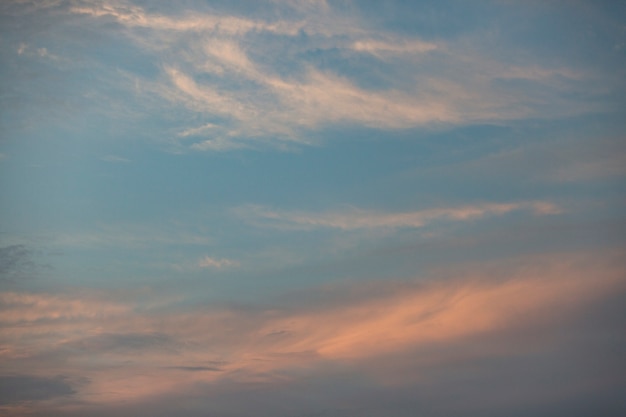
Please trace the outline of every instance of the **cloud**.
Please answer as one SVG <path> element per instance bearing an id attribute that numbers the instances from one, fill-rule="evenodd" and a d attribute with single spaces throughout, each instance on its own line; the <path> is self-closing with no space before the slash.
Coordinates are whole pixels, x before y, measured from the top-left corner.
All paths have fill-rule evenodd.
<path id="1" fill-rule="evenodd" d="M 111 17 L 124 26 L 131 27 L 149 28 L 154 30 L 183 32 L 187 31 L 198 32 L 209 32 L 222 35 L 241 35 L 253 31 L 266 31 L 281 34 L 296 34 L 301 26 L 297 23 L 280 21 L 276 22 L 267 22 L 232 16 L 225 16 L 203 13 L 189 13 L 175 17 L 159 14 L 148 13 L 141 7 L 119 2 L 109 2 L 111 3 L 92 6 L 77 6 L 71 8 L 71 12 L 90 16 L 98 18 L 103 17 Z"/>
<path id="2" fill-rule="evenodd" d="M 537 201 L 533 202 L 511 203 L 490 203 L 479 205 L 432 209 L 411 212 L 389 213 L 369 211 L 356 208 L 341 211 L 320 213 L 312 213 L 292 211 L 278 211 L 259 206 L 245 206 L 237 209 L 236 213 L 253 224 L 261 226 L 295 230 L 309 230 L 317 228 L 328 228 L 346 230 L 381 228 L 393 229 L 398 228 L 420 228 L 437 221 L 465 221 L 478 219 L 488 216 L 501 215 L 515 211 L 526 210 L 538 215 L 558 214 L 562 211 L 553 203 Z"/>
<path id="3" fill-rule="evenodd" d="M 218 259 L 207 256 L 205 256 L 198 261 L 198 267 L 203 268 L 213 268 L 220 269 L 222 268 L 238 266 L 239 264 L 238 262 L 228 259 Z"/>
<path id="4" fill-rule="evenodd" d="M 131 161 L 129 159 L 115 155 L 107 155 L 100 158 L 102 161 L 114 163 L 130 163 Z"/>
<path id="5" fill-rule="evenodd" d="M 521 258 L 481 265 L 467 265 L 442 270 L 432 275 L 405 282 L 384 280 L 311 289 L 285 304 L 229 307 L 187 306 L 165 301 L 144 305 L 135 296 L 113 301 L 117 296 L 112 293 L 107 295 L 3 293 L 0 298 L 0 338 L 3 347 L 0 353 L 8 372 L 59 374 L 60 370 L 73 378 L 87 378 L 92 382 L 77 389 L 76 400 L 93 404 L 108 404 L 125 400 L 136 401 L 184 391 L 200 384 L 209 384 L 213 387 L 244 387 L 248 384 L 271 384 L 331 368 L 348 366 L 379 382 L 399 384 L 406 380 L 427 382 L 428 369 L 444 368 L 456 360 L 465 346 L 477 355 L 505 357 L 558 348 L 568 343 L 570 335 L 559 331 L 563 323 L 574 320 L 580 331 L 590 331 L 598 324 L 595 318 L 586 324 L 579 319 L 590 306 L 601 305 L 605 299 L 626 294 L 623 260 L 616 254 L 559 254 Z M 395 374 L 393 370 L 402 368 L 403 361 L 422 370 L 409 375 Z M 475 344 L 487 337 L 499 341 L 494 344 Z M 536 339 L 536 331 L 546 332 L 545 339 Z M 388 363 L 392 368 L 386 372 L 383 363 Z"/>
<path id="6" fill-rule="evenodd" d="M 434 43 L 417 40 L 410 41 L 402 40 L 391 41 L 371 40 L 360 40 L 353 43 L 352 47 L 355 51 L 371 53 L 376 56 L 383 56 L 386 54 L 400 55 L 409 54 L 417 54 L 432 51 L 437 49 L 437 45 Z"/>
<path id="7" fill-rule="evenodd" d="M 33 293 L 11 292 L 1 292 L 0 297 L 0 303 L 5 309 L 0 312 L 0 322 L 8 326 L 23 323 L 35 323 L 39 322 L 73 320 L 81 321 L 101 317 L 118 316 L 129 312 L 131 307 L 120 303 L 104 301 L 85 294 L 75 297 L 70 297 Z"/>
<path id="8" fill-rule="evenodd" d="M 74 349 L 81 350 L 88 352 L 98 351 L 107 352 L 118 351 L 123 352 L 151 350 L 150 351 L 165 349 L 172 349 L 175 345 L 170 337 L 164 334 L 151 332 L 153 333 L 130 333 L 112 334 L 108 333 L 100 334 L 82 339 L 69 345 Z"/>
<path id="9" fill-rule="evenodd" d="M 322 11 L 326 12 L 329 11 L 329 6 L 327 0 L 271 0 L 275 3 L 279 5 L 287 5 L 301 12 Z"/>
<path id="10" fill-rule="evenodd" d="M 480 38 L 437 40 L 426 41 L 416 36 L 403 36 L 372 27 L 366 20 L 340 12 L 324 1 L 277 1 L 270 4 L 278 18 L 267 20 L 226 13 L 201 11 L 170 14 L 122 2 L 75 4 L 70 12 L 91 19 L 112 19 L 120 25 L 125 36 L 161 68 L 161 76 L 149 78 L 138 74 L 133 75 L 141 93 L 139 99 L 164 111 L 180 110 L 178 134 L 175 141 L 183 149 L 198 151 L 225 151 L 254 147 L 251 142 L 281 148 L 290 143 L 308 144 L 313 141 L 311 132 L 338 124 L 362 126 L 375 129 L 406 129 L 502 122 L 527 118 L 551 118 L 599 110 L 593 100 L 572 100 L 573 94 L 590 75 L 572 68 L 543 65 L 538 60 L 525 65 L 513 63 L 480 46 Z M 385 71 L 369 74 L 369 67 L 358 66 L 358 71 L 344 71 L 315 61 L 313 55 L 341 57 L 349 68 L 358 62 L 357 55 L 368 54 Z M 384 89 L 363 83 L 362 78 L 382 73 Z M 520 88 L 507 80 L 526 80 L 533 85 Z M 277 13 L 287 6 L 295 13 Z M 199 121 L 199 126 L 189 126 L 188 120 Z"/>
<path id="11" fill-rule="evenodd" d="M 189 231 L 174 222 L 156 227 L 148 225 L 127 224 L 123 225 L 116 224 L 110 225 L 102 225 L 94 230 L 84 231 L 73 233 L 58 234 L 52 237 L 53 244 L 60 246 L 85 247 L 110 247 L 143 248 L 153 247 L 157 245 L 161 246 L 178 245 L 196 245 L 200 246 L 212 243 L 213 239 L 205 234 Z"/>
<path id="12" fill-rule="evenodd" d="M 46 58 L 55 61 L 62 61 L 61 57 L 51 53 L 46 47 L 41 47 L 35 48 L 28 44 L 21 42 L 18 47 L 16 51 L 19 56 L 25 55 L 32 56 L 36 56 L 40 58 Z"/>
<path id="13" fill-rule="evenodd" d="M 56 377 L 50 378 L 26 375 L 11 375 L 9 376 L 0 376 L 0 405 L 12 404 L 33 401 L 40 401 L 58 397 L 67 396 L 76 393 L 64 377 Z"/>
<path id="14" fill-rule="evenodd" d="M 34 262 L 33 257 L 34 253 L 32 249 L 22 244 L 18 244 L 2 247 L 0 247 L 0 282 L 12 282 L 16 280 L 31 277 L 35 274 L 39 266 Z"/>
<path id="15" fill-rule="evenodd" d="M 207 123 L 203 125 L 195 128 L 189 128 L 184 130 L 177 135 L 184 138 L 184 137 L 202 135 L 210 132 L 220 127 L 212 123 Z"/>
<path id="16" fill-rule="evenodd" d="M 617 178 L 626 176 L 626 152 L 623 146 L 624 139 L 617 139 L 612 141 L 608 140 L 597 140 L 593 142 L 593 149 L 569 149 L 559 155 L 555 155 L 553 161 L 547 169 L 546 177 L 551 180 L 559 182 L 576 182 L 603 179 Z"/>
<path id="17" fill-rule="evenodd" d="M 190 372 L 216 372 L 222 370 L 218 367 L 202 366 L 173 366 L 175 367 L 170 367 L 167 369 L 172 369 Z"/>
<path id="18" fill-rule="evenodd" d="M 623 145 L 624 141 L 620 136 L 580 136 L 580 133 L 574 132 L 562 138 L 546 140 L 526 141 L 513 147 L 484 155 L 479 158 L 462 161 L 457 165 L 429 168 L 414 170 L 421 175 L 436 175 L 448 178 L 456 177 L 471 178 L 482 181 L 490 181 L 496 171 L 499 180 L 506 178 L 510 180 L 522 178 L 530 182 L 557 183 L 566 183 L 616 179 L 626 175 L 626 152 Z M 529 165 L 533 167 L 532 172 L 528 170 Z"/>
<path id="19" fill-rule="evenodd" d="M 230 139 L 226 139 L 222 137 L 217 137 L 217 138 L 205 140 L 193 144 L 189 147 L 194 150 L 207 151 L 226 151 L 236 149 L 240 149 L 248 147 L 248 146 Z"/>

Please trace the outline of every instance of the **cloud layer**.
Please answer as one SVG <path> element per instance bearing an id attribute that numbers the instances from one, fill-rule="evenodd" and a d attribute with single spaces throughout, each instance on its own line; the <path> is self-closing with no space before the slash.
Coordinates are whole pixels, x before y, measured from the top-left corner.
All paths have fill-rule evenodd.
<path id="1" fill-rule="evenodd" d="M 472 341 L 520 331 L 516 344 L 498 343 L 480 354 L 512 359 L 522 353 L 547 352 L 567 342 L 569 335 L 546 336 L 551 331 L 572 320 L 592 305 L 626 290 L 623 264 L 614 256 L 600 258 L 594 255 L 565 254 L 559 257 L 536 257 L 486 265 L 438 272 L 436 280 L 420 278 L 412 282 L 372 282 L 366 285 L 353 285 L 314 289 L 304 298 L 300 295 L 286 306 L 213 308 L 176 306 L 170 302 L 159 305 L 144 305 L 122 300 L 113 302 L 114 294 L 73 294 L 63 295 L 16 293 L 1 293 L 2 357 L 7 372 L 19 372 L 41 381 L 62 373 L 71 381 L 90 381 L 73 386 L 74 399 L 60 397 L 58 407 L 82 404 L 109 404 L 121 401 L 144 401 L 155 396 L 177 395 L 201 383 L 230 390 L 245 389 L 247 384 L 262 382 L 272 384 L 289 381 L 298 382 L 300 373 L 323 372 L 327 365 L 347 366 L 368 376 L 374 384 L 392 385 L 407 378 L 415 384 L 428 379 L 426 370 L 445 366 L 455 359 L 444 352 L 471 345 Z M 397 374 L 380 366 L 387 360 L 406 362 L 423 370 L 412 375 Z M 410 352 L 428 352 L 439 347 L 445 350 L 430 359 Z M 530 329 L 547 333 L 544 340 L 534 340 Z"/>
<path id="2" fill-rule="evenodd" d="M 79 1 L 64 11 L 75 16 L 81 25 L 97 25 L 106 32 L 110 24 L 156 67 L 157 74 L 151 76 L 135 71 L 118 71 L 117 75 L 146 109 L 175 110 L 177 128 L 170 139 L 177 150 L 224 151 L 268 144 L 275 147 L 286 147 L 293 143 L 317 142 L 314 132 L 340 124 L 386 130 L 456 126 L 480 123 L 497 123 L 530 118 L 563 117 L 599 110 L 592 97 L 585 102 L 568 98 L 575 94 L 584 94 L 580 84 L 594 78 L 575 68 L 535 63 L 526 65 L 501 59 L 479 45 L 482 39 L 444 38 L 425 40 L 416 35 L 403 35 L 372 26 L 366 19 L 342 12 L 324 3 L 298 4 L 270 3 L 262 16 L 251 16 L 228 10 L 185 10 L 170 14 L 161 6 L 149 8 L 121 1 L 97 2 Z M 326 61 L 336 62 L 343 71 L 330 69 Z"/>
<path id="3" fill-rule="evenodd" d="M 486 216 L 501 215 L 515 211 L 524 210 L 529 210 L 537 215 L 557 214 L 562 211 L 554 204 L 547 202 L 523 202 L 521 203 L 490 203 L 479 205 L 445 208 L 430 209 L 418 211 L 397 213 L 382 213 L 353 208 L 337 212 L 315 213 L 278 211 L 259 206 L 240 207 L 236 211 L 240 216 L 249 220 L 254 224 L 263 226 L 297 230 L 309 230 L 317 228 L 328 228 L 346 230 L 387 228 L 385 229 L 410 228 L 419 228 L 437 221 L 466 221 L 479 219 Z"/>

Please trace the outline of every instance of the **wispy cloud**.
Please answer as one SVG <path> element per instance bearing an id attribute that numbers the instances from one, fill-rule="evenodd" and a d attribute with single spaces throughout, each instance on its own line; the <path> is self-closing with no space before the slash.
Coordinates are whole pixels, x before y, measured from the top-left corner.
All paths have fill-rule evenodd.
<path id="1" fill-rule="evenodd" d="M 269 22 L 238 17 L 203 13 L 189 13 L 174 17 L 161 14 L 148 13 L 141 7 L 118 1 L 106 4 L 78 6 L 71 8 L 72 13 L 88 15 L 94 17 L 112 17 L 121 24 L 130 27 L 139 27 L 157 30 L 183 32 L 187 31 L 216 33 L 222 35 L 242 35 L 251 31 L 266 31 L 281 34 L 287 34 L 296 35 L 302 24 L 283 21 Z"/>
<path id="2" fill-rule="evenodd" d="M 281 147 L 287 142 L 309 143 L 308 132 L 336 124 L 353 124 L 379 129 L 399 129 L 500 121 L 532 117 L 555 117 L 588 111 L 594 104 L 570 100 L 562 93 L 578 87 L 568 81 L 584 79 L 581 72 L 566 68 L 543 66 L 536 62 L 526 66 L 509 63 L 476 48 L 467 53 L 465 40 L 425 41 L 417 37 L 399 36 L 370 28 L 362 21 L 334 11 L 326 2 L 297 1 L 293 2 L 274 2 L 273 7 L 289 6 L 297 12 L 272 21 L 214 12 L 163 14 L 124 2 L 102 4 L 82 3 L 70 8 L 73 13 L 93 19 L 114 19 L 138 48 L 153 56 L 163 70 L 161 77 L 150 79 L 140 76 L 141 90 L 165 98 L 169 104 L 199 116 L 200 126 L 182 125 L 177 139 L 188 149 L 203 151 L 224 151 L 242 148 L 247 140 Z M 387 67 L 386 88 L 371 88 L 358 82 L 354 74 L 338 73 L 300 58 L 311 51 L 338 51 L 347 62 L 356 54 L 367 54 Z M 524 79 L 549 88 L 531 90 L 502 86 L 498 79 Z M 266 34 L 277 36 L 275 43 L 257 41 Z M 300 33 L 308 34 L 307 43 L 298 39 Z M 281 45 L 290 45 L 287 50 L 277 50 Z"/>
<path id="3" fill-rule="evenodd" d="M 547 202 L 534 201 L 532 202 L 508 203 L 493 203 L 447 208 L 440 208 L 409 212 L 390 213 L 369 211 L 356 208 L 352 208 L 342 211 L 315 213 L 306 212 L 273 210 L 262 206 L 245 206 L 237 209 L 236 213 L 256 225 L 287 229 L 306 230 L 318 228 L 329 228 L 345 230 L 350 230 L 374 228 L 418 228 L 437 221 L 465 221 L 479 219 L 487 216 L 502 215 L 513 211 L 526 210 L 538 215 L 557 214 L 562 211 L 554 204 Z"/>
<path id="4" fill-rule="evenodd" d="M 151 247 L 155 245 L 206 245 L 213 242 L 212 237 L 188 230 L 175 224 L 171 223 L 166 225 L 155 226 L 131 224 L 123 225 L 103 225 L 91 230 L 57 234 L 51 237 L 52 244 L 60 246 L 81 247 L 96 247 L 100 246 L 136 248 Z"/>
<path id="5" fill-rule="evenodd" d="M 114 163 L 130 163 L 131 161 L 129 159 L 115 155 L 106 155 L 100 158 L 102 161 Z"/>
<path id="6" fill-rule="evenodd" d="M 220 258 L 222 259 L 213 258 L 209 256 L 205 256 L 198 261 L 197 265 L 201 268 L 214 268 L 218 269 L 237 266 L 240 264 L 238 262 L 230 259 Z"/>
<path id="7" fill-rule="evenodd" d="M 24 43 L 20 43 L 17 48 L 16 51 L 19 56 L 25 55 L 32 56 L 36 56 L 36 57 L 49 59 L 55 61 L 62 61 L 61 57 L 56 55 L 52 53 L 45 47 L 34 47 L 31 45 Z"/>
<path id="8" fill-rule="evenodd" d="M 555 140 L 524 142 L 514 147 L 488 154 L 480 158 L 463 161 L 455 166 L 438 167 L 431 170 L 429 175 L 445 175 L 491 177 L 495 171 L 502 178 L 518 178 L 522 176 L 530 181 L 536 181 L 557 183 L 597 181 L 626 176 L 626 151 L 623 145 L 624 141 L 623 137 L 595 137 L 582 139 L 573 135 Z M 529 172 L 528 167 L 532 165 L 533 169 Z"/>
<path id="9" fill-rule="evenodd" d="M 449 278 L 390 284 L 386 281 L 316 289 L 282 307 L 210 308 L 203 307 L 181 308 L 170 302 L 151 306 L 119 298 L 119 294 L 90 294 L 0 293 L 0 313 L 2 349 L 0 353 L 8 372 L 18 369 L 23 373 L 40 377 L 55 375 L 61 370 L 71 378 L 88 378 L 91 382 L 79 388 L 78 399 L 93 404 L 125 399 L 132 400 L 175 392 L 197 383 L 228 384 L 280 379 L 290 369 L 313 369 L 326 363 L 355 364 L 366 369 L 374 363 L 404 352 L 431 347 L 461 347 L 471 337 L 499 334 L 530 326 L 553 326 L 584 309 L 587 304 L 626 290 L 622 262 L 614 256 L 599 257 L 593 254 L 564 254 L 556 256 L 538 256 L 480 266 L 474 265 L 448 271 Z M 515 352 L 537 345 L 523 334 L 517 337 Z M 447 358 L 444 352 L 430 367 L 458 359 L 454 352 Z M 323 297 L 323 302 L 310 302 L 314 297 Z M 561 343 L 559 331 L 551 336 Z M 187 372 L 190 370 L 212 370 L 208 372 Z"/>
<path id="10" fill-rule="evenodd" d="M 437 49 L 437 45 L 434 43 L 417 40 L 408 41 L 404 40 L 387 41 L 381 40 L 360 40 L 355 42 L 351 47 L 356 51 L 363 52 L 367 52 L 380 57 L 384 56 L 386 54 L 403 54 L 401 55 L 428 52 Z"/>
<path id="11" fill-rule="evenodd" d="M 12 282 L 33 276 L 40 267 L 34 260 L 34 252 L 32 248 L 22 244 L 15 244 L 7 246 L 0 247 L 0 283 L 5 282 Z"/>
<path id="12" fill-rule="evenodd" d="M 15 325 L 21 323 L 51 320 L 61 321 L 66 320 L 81 320 L 100 317 L 119 316 L 131 311 L 132 307 L 120 302 L 104 301 L 88 294 L 80 294 L 76 297 L 59 296 L 55 295 L 33 293 L 3 292 L 0 296 L 0 303 L 6 308 L 0 315 L 0 321 L 5 325 Z"/>

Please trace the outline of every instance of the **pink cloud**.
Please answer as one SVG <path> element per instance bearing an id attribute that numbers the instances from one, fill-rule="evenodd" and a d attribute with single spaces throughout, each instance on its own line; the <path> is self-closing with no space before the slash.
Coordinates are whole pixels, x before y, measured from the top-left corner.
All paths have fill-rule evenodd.
<path id="1" fill-rule="evenodd" d="M 0 339 L 6 372 L 23 372 L 44 376 L 61 374 L 89 379 L 90 383 L 80 387 L 77 398 L 90 403 L 129 401 L 181 391 L 198 382 L 216 384 L 226 381 L 253 382 L 271 381 L 285 377 L 283 371 L 294 369 L 313 370 L 327 362 L 367 368 L 382 358 L 397 358 L 416 349 L 462 346 L 466 341 L 478 336 L 505 334 L 515 327 L 550 325 L 579 312 L 588 304 L 614 293 L 626 291 L 623 261 L 614 255 L 567 254 L 538 256 L 485 265 L 466 265 L 464 269 L 449 269 L 433 278 L 392 284 L 386 281 L 333 289 L 335 296 L 321 306 L 304 299 L 284 307 L 247 309 L 197 308 L 182 310 L 157 301 L 150 309 L 134 303 L 129 299 L 123 302 L 106 301 L 106 297 L 64 296 L 48 294 L 0 293 L 2 306 Z M 384 372 L 375 378 L 394 378 Z M 451 360 L 443 354 L 436 361 Z"/>

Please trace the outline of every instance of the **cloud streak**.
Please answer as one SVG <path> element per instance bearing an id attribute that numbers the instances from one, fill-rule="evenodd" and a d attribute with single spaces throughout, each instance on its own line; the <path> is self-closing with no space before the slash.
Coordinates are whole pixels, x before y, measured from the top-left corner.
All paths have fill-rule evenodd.
<path id="1" fill-rule="evenodd" d="M 198 261 L 198 267 L 203 268 L 213 268 L 220 269 L 230 267 L 238 266 L 240 264 L 234 260 L 226 259 L 218 259 L 207 256 L 205 256 Z"/>
<path id="2" fill-rule="evenodd" d="M 484 217 L 502 215 L 516 211 L 529 211 L 536 215 L 560 214 L 562 210 L 550 202 L 537 202 L 505 203 L 490 203 L 479 205 L 471 205 L 452 208 L 440 208 L 409 212 L 391 213 L 377 212 L 354 208 L 341 211 L 317 213 L 290 211 L 279 211 L 259 206 L 248 206 L 237 208 L 236 213 L 245 219 L 256 225 L 291 230 L 310 230 L 318 228 L 338 229 L 347 231 L 352 230 L 385 228 L 389 229 L 406 228 L 419 228 L 438 221 L 467 221 L 479 219 Z"/>

